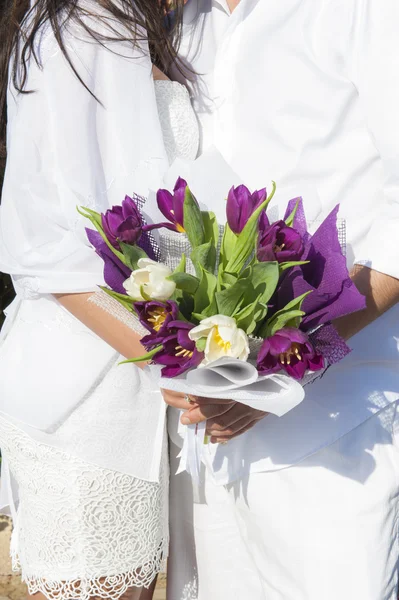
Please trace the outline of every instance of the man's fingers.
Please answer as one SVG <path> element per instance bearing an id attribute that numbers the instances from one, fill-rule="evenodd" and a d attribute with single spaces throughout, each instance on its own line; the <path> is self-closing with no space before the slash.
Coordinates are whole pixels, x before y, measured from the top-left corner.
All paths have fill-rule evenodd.
<path id="1" fill-rule="evenodd" d="M 183 414 L 181 418 L 181 424 L 187 425 L 199 423 L 207 420 L 222 414 L 227 411 L 231 408 L 231 403 L 227 404 L 208 404 L 192 408 L 188 411 Z"/>
<path id="2" fill-rule="evenodd" d="M 231 440 L 241 435 L 255 426 L 259 419 L 257 419 L 252 421 L 244 427 L 239 431 L 229 437 L 221 437 L 220 433 L 219 436 L 211 436 L 210 440 L 212 444 L 213 443 L 218 443 L 225 444 Z"/>
<path id="3" fill-rule="evenodd" d="M 222 414 L 208 420 L 207 427 L 207 431 L 215 431 L 216 436 L 218 432 L 230 427 L 235 423 L 243 418 L 252 419 L 254 418 L 254 409 L 239 403 L 236 403 L 226 412 Z"/>
<path id="4" fill-rule="evenodd" d="M 242 417 L 234 422 L 230 424 L 225 428 L 221 429 L 215 427 L 211 428 L 207 425 L 207 433 L 212 437 L 229 438 L 234 435 L 245 427 L 251 422 L 255 421 L 253 415 L 247 415 L 249 416 Z M 227 415 L 222 415 L 223 417 Z"/>
<path id="5" fill-rule="evenodd" d="M 207 426 L 208 431 L 210 431 L 212 435 L 218 435 L 218 433 L 228 429 L 235 428 L 235 424 L 242 419 L 246 419 L 248 422 L 252 420 L 261 420 L 266 414 L 265 412 L 257 410 L 251 407 L 238 403 L 236 403 L 229 411 L 208 421 Z"/>
<path id="6" fill-rule="evenodd" d="M 194 398 L 196 403 L 200 405 L 213 404 L 231 404 L 229 405 L 235 404 L 235 401 L 225 399 L 221 399 L 202 397 L 192 397 Z"/>

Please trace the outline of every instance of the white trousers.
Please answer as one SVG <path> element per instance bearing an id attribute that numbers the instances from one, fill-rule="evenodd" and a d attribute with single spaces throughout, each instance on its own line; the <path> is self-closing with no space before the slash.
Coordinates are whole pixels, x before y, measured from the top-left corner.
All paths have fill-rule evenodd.
<path id="1" fill-rule="evenodd" d="M 185 472 L 175 477 L 178 449 L 172 443 L 171 520 L 171 546 L 168 577 L 168 600 L 396 600 L 398 591 L 399 519 L 399 410 L 397 405 L 392 405 L 336 442 L 296 465 L 283 470 L 251 474 L 246 481 L 240 480 L 228 486 L 215 486 L 207 472 L 199 489 L 194 490 L 189 476 Z"/>

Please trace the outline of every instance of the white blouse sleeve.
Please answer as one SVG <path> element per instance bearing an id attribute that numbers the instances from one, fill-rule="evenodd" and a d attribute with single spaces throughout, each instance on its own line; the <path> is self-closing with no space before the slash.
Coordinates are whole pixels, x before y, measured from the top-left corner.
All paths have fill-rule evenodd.
<path id="1" fill-rule="evenodd" d="M 399 34 L 399 2 L 395 0 L 386 0 L 382 3 L 378 0 L 357 0 L 349 3 L 355 8 L 352 15 L 353 80 L 358 92 L 362 104 L 367 125 L 382 159 L 384 184 L 378 199 L 378 213 L 356 258 L 356 262 L 399 279 L 399 254 L 396 243 L 399 231 Z M 362 206 L 358 206 L 359 219 L 362 215 Z"/>
<path id="2" fill-rule="evenodd" d="M 31 60 L 27 88 L 34 91 L 30 95 L 17 94 L 10 84 L 8 99 L 8 159 L 0 213 L 0 271 L 11 273 L 17 284 L 20 280 L 38 293 L 91 291 L 103 283 L 102 262 L 87 242 L 84 227 L 91 226 L 76 210 L 76 206 L 87 206 L 101 212 L 115 204 L 120 204 L 126 194 L 146 194 L 150 187 L 154 187 L 167 164 L 157 112 L 150 61 L 147 52 L 118 42 L 108 48 L 91 40 L 83 40 L 69 33 L 65 38 L 69 54 L 80 76 L 96 97 L 92 96 L 77 79 L 51 34 L 42 35 L 40 46 L 43 64 L 42 70 Z"/>

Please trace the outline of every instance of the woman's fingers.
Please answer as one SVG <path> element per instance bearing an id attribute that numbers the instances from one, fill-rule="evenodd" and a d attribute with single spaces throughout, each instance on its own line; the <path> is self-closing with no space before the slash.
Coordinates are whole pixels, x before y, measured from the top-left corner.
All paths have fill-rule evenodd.
<path id="1" fill-rule="evenodd" d="M 188 396 L 184 394 L 179 393 L 166 390 L 161 390 L 164 400 L 169 406 L 183 410 L 187 410 L 190 406 L 195 407 L 196 405 L 195 396 Z"/>

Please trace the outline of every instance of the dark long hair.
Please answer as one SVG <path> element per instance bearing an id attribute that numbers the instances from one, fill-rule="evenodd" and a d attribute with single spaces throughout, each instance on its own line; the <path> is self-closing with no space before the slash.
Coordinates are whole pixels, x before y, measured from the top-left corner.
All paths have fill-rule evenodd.
<path id="1" fill-rule="evenodd" d="M 6 133 L 7 117 L 6 104 L 9 75 L 9 65 L 12 55 L 16 57 L 11 75 L 12 83 L 19 93 L 30 93 L 26 88 L 28 61 L 33 58 L 40 65 L 40 60 L 35 50 L 35 40 L 43 25 L 49 23 L 60 48 L 82 85 L 86 86 L 74 66 L 63 40 L 63 29 L 70 21 L 78 25 L 101 45 L 106 42 L 121 41 L 135 44 L 145 38 L 149 43 L 152 60 L 162 70 L 167 71 L 170 65 L 177 57 L 181 18 L 184 0 L 173 0 L 173 18 L 169 16 L 169 0 L 111 0 L 91 0 L 91 6 L 102 10 L 91 10 L 87 2 L 81 4 L 78 0 L 35 0 L 31 9 L 29 0 L 0 0 L 1 5 L 0 10 L 0 194 L 6 158 Z M 99 20 L 104 24 L 107 35 L 98 33 L 98 28 L 90 28 L 90 17 Z"/>

